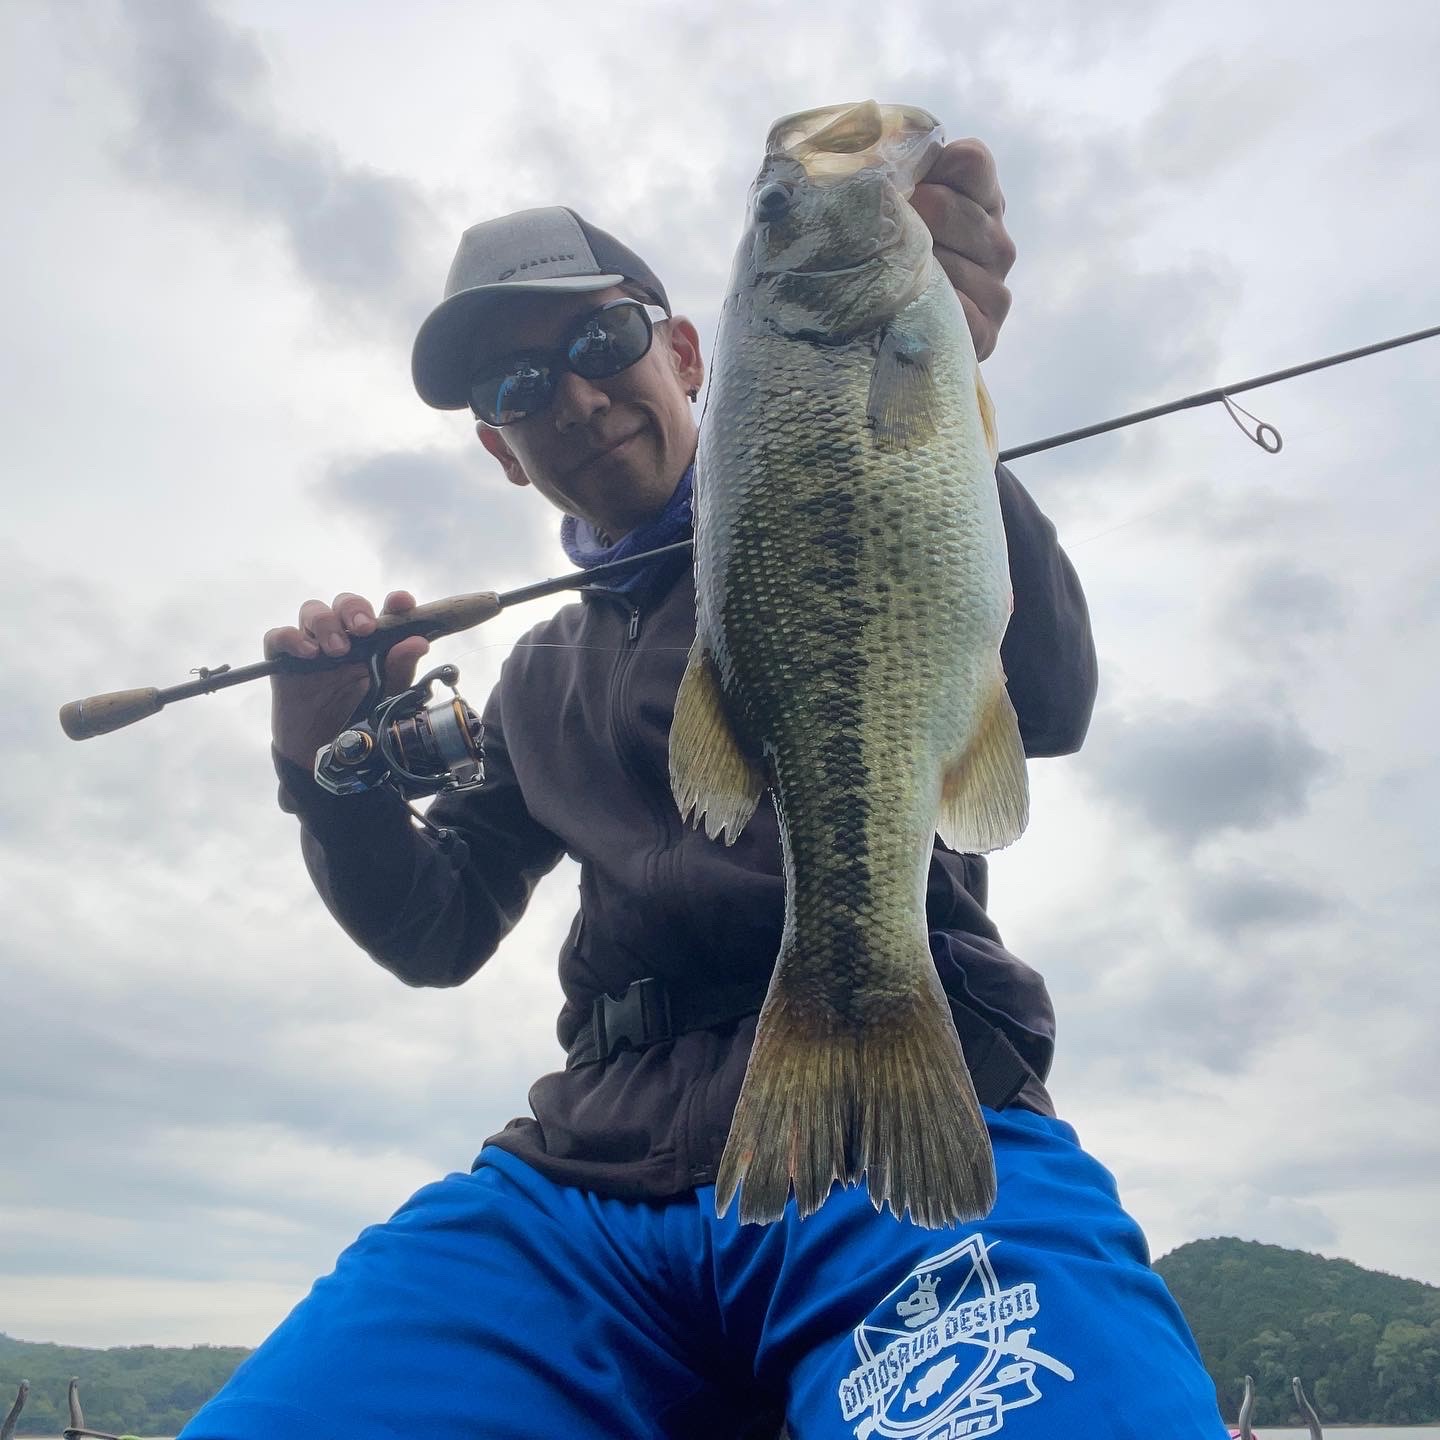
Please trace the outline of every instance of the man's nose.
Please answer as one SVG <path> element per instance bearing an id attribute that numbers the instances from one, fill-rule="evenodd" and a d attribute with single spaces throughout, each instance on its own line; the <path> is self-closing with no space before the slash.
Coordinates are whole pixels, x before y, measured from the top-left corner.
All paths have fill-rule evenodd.
<path id="1" fill-rule="evenodd" d="M 567 371 L 560 377 L 552 407 L 556 428 L 561 431 L 588 425 L 594 418 L 608 410 L 610 403 L 609 395 L 594 382 L 571 371 Z"/>

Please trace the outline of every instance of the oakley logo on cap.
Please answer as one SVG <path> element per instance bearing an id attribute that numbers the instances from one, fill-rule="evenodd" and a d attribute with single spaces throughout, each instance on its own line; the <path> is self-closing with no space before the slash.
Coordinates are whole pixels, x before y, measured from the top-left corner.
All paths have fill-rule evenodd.
<path id="1" fill-rule="evenodd" d="M 498 277 L 497 283 L 505 281 L 515 274 L 526 269 L 541 265 L 568 261 L 576 258 L 574 252 L 560 254 L 555 254 L 538 257 L 527 260 L 502 272 Z"/>

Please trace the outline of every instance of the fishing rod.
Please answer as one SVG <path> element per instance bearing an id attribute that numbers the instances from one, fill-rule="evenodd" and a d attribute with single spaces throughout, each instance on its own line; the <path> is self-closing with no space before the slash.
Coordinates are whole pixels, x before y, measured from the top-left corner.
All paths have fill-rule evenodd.
<path id="1" fill-rule="evenodd" d="M 341 657 L 318 656 L 310 660 L 288 655 L 242 667 L 198 668 L 195 680 L 164 689 L 149 687 L 107 693 L 68 703 L 59 710 L 64 734 L 77 741 L 123 728 L 158 712 L 167 704 L 277 674 L 315 674 L 364 661 L 369 665 L 372 691 L 384 694 L 380 668 L 384 655 L 401 640 L 417 635 L 432 640 L 481 625 L 513 605 L 621 576 L 661 558 L 691 552 L 694 541 L 686 540 L 593 568 L 570 573 L 503 593 L 481 592 L 447 598 L 416 607 L 403 615 L 381 615 L 370 636 L 352 636 L 350 652 Z M 1247 437 L 1269 453 L 1278 453 L 1283 442 L 1277 430 L 1234 404 L 1234 395 L 1440 335 L 1440 325 L 1201 392 L 1167 403 L 999 452 L 1003 463 L 1183 410 L 1222 403 Z M 455 725 L 437 738 L 459 747 L 478 722 L 456 695 Z M 437 680 L 453 686 L 458 673 L 449 665 L 426 676 L 418 690 Z M 410 741 L 424 737 L 418 706 L 412 703 L 404 719 L 411 727 Z M 371 736 L 354 742 L 373 760 L 384 740 Z M 429 711 L 432 727 L 449 725 L 438 706 Z M 1240 414 L 1255 422 L 1254 432 L 1244 427 Z M 399 698 L 414 702 L 415 688 Z"/>
<path id="2" fill-rule="evenodd" d="M 277 674 L 315 674 L 382 658 L 395 644 L 414 635 L 432 640 L 473 628 L 516 604 L 627 574 L 641 564 L 691 551 L 694 542 L 686 540 L 603 565 L 524 586 L 505 593 L 475 592 L 420 605 L 402 615 L 383 614 L 376 618 L 374 631 L 368 636 L 350 636 L 350 650 L 341 657 L 320 656 L 310 659 L 286 655 L 234 669 L 228 665 L 191 671 L 198 679 L 165 689 L 146 687 L 103 694 L 68 703 L 60 708 L 60 724 L 70 739 L 81 740 L 122 728 L 158 712 L 167 704 Z"/>
<path id="3" fill-rule="evenodd" d="M 1278 453 L 1284 443 L 1275 428 L 1249 414 L 1231 400 L 1233 395 L 1281 382 L 1308 373 L 1423 340 L 1440 336 L 1440 325 L 1333 355 L 1254 378 L 1196 393 L 1178 400 L 1023 445 L 1001 453 L 1000 461 L 1020 458 L 1183 410 L 1214 403 L 1222 403 L 1247 437 L 1270 453 Z M 1236 411 L 1255 422 L 1257 429 L 1252 433 L 1240 420 Z"/>

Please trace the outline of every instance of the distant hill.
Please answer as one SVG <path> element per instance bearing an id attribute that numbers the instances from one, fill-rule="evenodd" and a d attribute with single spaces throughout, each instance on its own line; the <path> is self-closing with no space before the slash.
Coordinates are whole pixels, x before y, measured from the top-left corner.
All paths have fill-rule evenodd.
<path id="1" fill-rule="evenodd" d="M 103 1350 L 19 1341 L 0 1333 L 0 1420 L 13 1401 L 21 1379 L 30 1381 L 30 1394 L 16 1431 L 17 1436 L 57 1437 L 68 1423 L 67 1397 L 69 1377 L 78 1376 L 87 1427 L 110 1432 L 168 1436 L 177 1434 L 187 1420 L 222 1385 L 249 1351 L 238 1347 L 199 1346 L 186 1348 L 124 1347 Z"/>
<path id="2" fill-rule="evenodd" d="M 1236 1415 L 1246 1373 L 1254 1377 L 1257 1394 L 1255 1424 L 1300 1423 L 1290 1392 L 1290 1377 L 1301 1376 L 1323 1422 L 1389 1424 L 1440 1422 L 1440 1288 L 1305 1252 L 1231 1238 L 1215 1238 L 1185 1244 L 1154 1262 L 1189 1320 L 1227 1417 Z"/>

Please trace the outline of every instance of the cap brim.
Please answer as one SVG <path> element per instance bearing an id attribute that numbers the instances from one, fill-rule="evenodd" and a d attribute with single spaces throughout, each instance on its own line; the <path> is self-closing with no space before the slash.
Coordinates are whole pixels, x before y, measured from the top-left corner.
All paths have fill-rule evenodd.
<path id="1" fill-rule="evenodd" d="M 445 299 L 422 323 L 412 351 L 412 375 L 416 389 L 424 403 L 441 410 L 463 409 L 469 405 L 471 372 L 478 332 L 483 329 L 481 317 L 489 302 L 500 295 L 525 292 L 582 293 L 604 290 L 627 282 L 620 274 L 591 275 L 550 277 L 501 282 L 467 289 Z"/>

